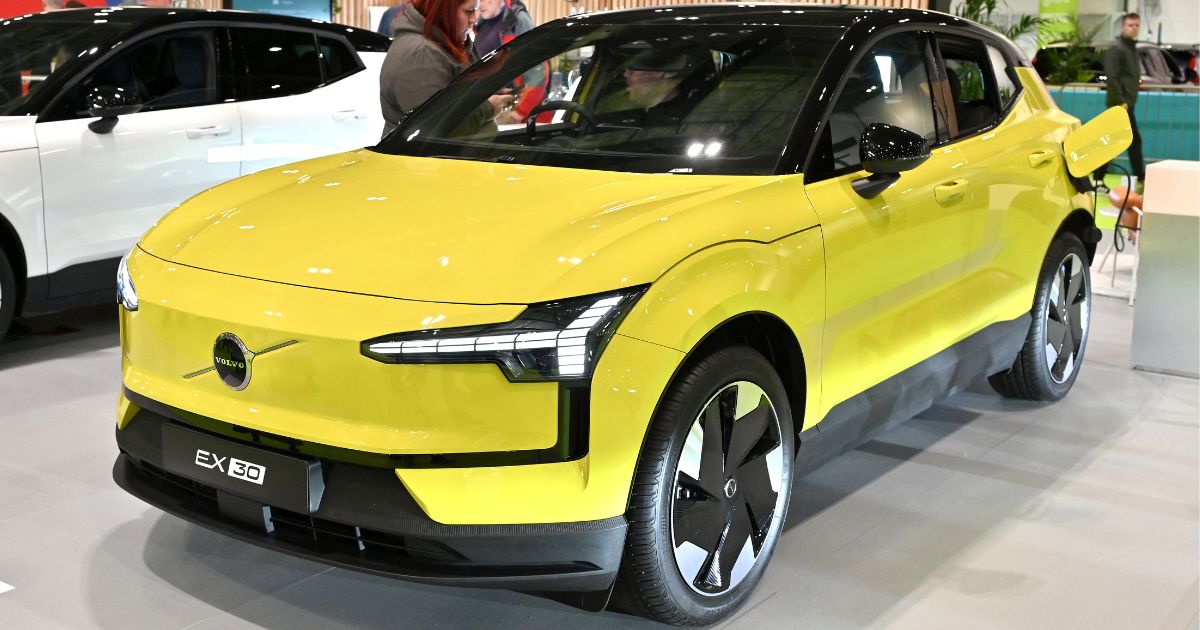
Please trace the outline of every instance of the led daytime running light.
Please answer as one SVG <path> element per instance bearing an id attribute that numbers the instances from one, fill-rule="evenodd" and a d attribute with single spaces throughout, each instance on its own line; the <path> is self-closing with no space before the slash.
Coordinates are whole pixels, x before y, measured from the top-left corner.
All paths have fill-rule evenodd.
<path id="1" fill-rule="evenodd" d="M 120 260 L 117 275 L 117 292 L 118 302 L 128 311 L 138 311 L 138 296 L 127 267 L 128 254 Z"/>
<path id="2" fill-rule="evenodd" d="M 587 357 L 587 336 L 622 301 L 622 295 L 599 299 L 562 330 L 490 335 L 471 337 L 452 337 L 436 339 L 421 339 L 401 341 L 388 341 L 369 344 L 368 351 L 382 355 L 399 355 L 415 358 L 420 355 L 439 355 L 508 352 L 556 348 L 555 374 L 559 376 L 579 376 L 585 373 Z"/>

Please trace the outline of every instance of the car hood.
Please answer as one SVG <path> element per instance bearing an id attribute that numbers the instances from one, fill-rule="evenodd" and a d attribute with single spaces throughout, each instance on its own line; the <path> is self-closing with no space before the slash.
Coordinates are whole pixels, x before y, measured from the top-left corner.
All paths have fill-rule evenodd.
<path id="1" fill-rule="evenodd" d="M 35 132 L 36 117 L 30 116 L 0 116 L 0 153 L 38 147 Z"/>
<path id="2" fill-rule="evenodd" d="M 360 150 L 263 171 L 204 192 L 170 212 L 141 241 L 142 249 L 162 259 L 202 269 L 301 286 L 414 300 L 479 304 L 525 304 L 649 283 L 689 254 L 716 243 L 739 240 L 767 242 L 810 226 L 816 219 L 803 208 L 800 176 L 705 176 L 621 173 L 388 155 Z"/>

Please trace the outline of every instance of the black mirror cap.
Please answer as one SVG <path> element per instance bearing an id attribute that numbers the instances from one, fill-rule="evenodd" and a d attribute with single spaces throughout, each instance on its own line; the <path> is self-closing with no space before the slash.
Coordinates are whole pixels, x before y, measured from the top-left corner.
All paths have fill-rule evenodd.
<path id="1" fill-rule="evenodd" d="M 895 174 L 915 168 L 925 162 L 930 156 L 928 144 L 924 137 L 906 129 L 882 123 L 872 123 L 863 132 L 860 139 L 860 162 L 867 172 L 875 174 Z"/>
<path id="2" fill-rule="evenodd" d="M 90 88 L 84 98 L 89 116 L 104 118 L 114 118 L 139 112 L 144 107 L 139 96 L 123 88 L 102 85 Z"/>

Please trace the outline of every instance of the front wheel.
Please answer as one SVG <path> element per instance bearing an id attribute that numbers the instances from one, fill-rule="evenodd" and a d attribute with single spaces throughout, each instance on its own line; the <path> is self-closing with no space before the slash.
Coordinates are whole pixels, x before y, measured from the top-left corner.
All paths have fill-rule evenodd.
<path id="1" fill-rule="evenodd" d="M 748 598 L 763 572 L 781 532 L 789 504 L 795 440 L 790 406 L 781 380 L 767 359 L 749 347 L 735 346 L 718 350 L 685 370 L 669 388 L 653 420 L 635 474 L 628 513 L 629 531 L 617 587 L 617 602 L 631 611 L 674 626 L 710 624 L 725 618 Z"/>
<path id="2" fill-rule="evenodd" d="M 1071 388 L 1078 374 L 1083 357 L 1090 326 L 1091 288 L 1087 254 L 1081 241 L 1074 234 L 1063 232 L 1052 243 L 1040 273 L 1032 312 L 1033 320 L 1025 344 L 1010 370 L 989 377 L 989 382 L 998 393 L 1011 398 L 1040 401 L 1053 401 L 1062 398 Z"/>

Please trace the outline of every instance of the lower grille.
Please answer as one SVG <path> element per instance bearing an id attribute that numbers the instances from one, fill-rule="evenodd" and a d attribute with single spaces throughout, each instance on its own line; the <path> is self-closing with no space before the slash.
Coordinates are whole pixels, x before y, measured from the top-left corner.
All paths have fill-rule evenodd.
<path id="1" fill-rule="evenodd" d="M 452 564 L 466 564 L 470 559 L 441 542 L 410 536 L 404 536 L 363 528 L 356 525 L 336 522 L 267 505 L 269 509 L 269 519 L 274 528 L 273 536 L 291 544 L 306 547 L 320 553 L 353 553 L 366 554 L 381 562 Z M 217 490 L 145 462 L 136 462 L 139 468 L 153 478 L 165 490 L 178 496 L 182 490 L 194 509 L 216 519 L 221 517 Z"/>

